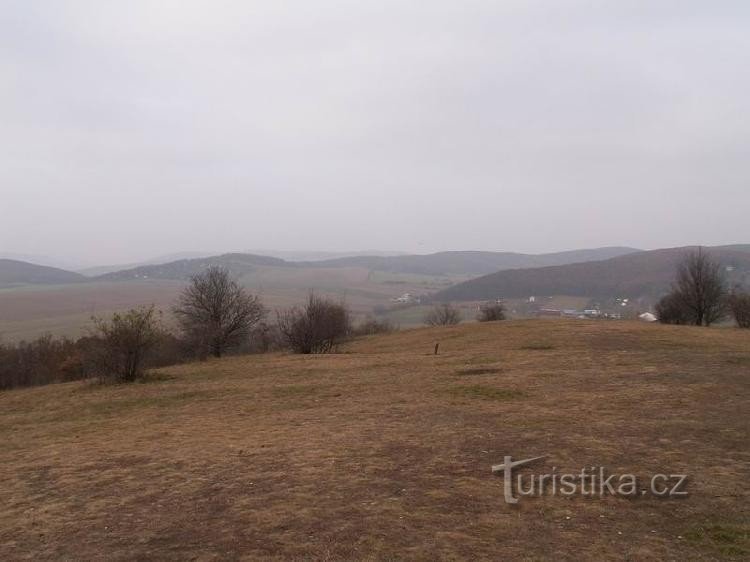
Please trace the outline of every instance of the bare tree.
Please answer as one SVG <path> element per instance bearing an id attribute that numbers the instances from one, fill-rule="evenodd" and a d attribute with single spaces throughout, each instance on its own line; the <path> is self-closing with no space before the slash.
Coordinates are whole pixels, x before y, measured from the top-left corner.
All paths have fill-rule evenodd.
<path id="1" fill-rule="evenodd" d="M 461 319 L 459 310 L 451 305 L 450 303 L 442 303 L 434 306 L 426 315 L 424 321 L 428 326 L 436 326 L 455 325 L 460 323 Z"/>
<path id="2" fill-rule="evenodd" d="M 351 323 L 348 308 L 342 303 L 337 303 L 310 293 L 306 304 L 302 307 L 294 307 L 277 314 L 278 327 L 283 337 L 291 349 L 297 353 L 308 354 L 329 352 L 339 343 L 351 333 Z"/>
<path id="3" fill-rule="evenodd" d="M 733 292 L 728 299 L 728 303 L 730 311 L 738 327 L 746 329 L 750 328 L 750 294 L 743 292 Z"/>
<path id="4" fill-rule="evenodd" d="M 489 322 L 505 320 L 506 316 L 505 312 L 505 308 L 503 304 L 499 302 L 487 303 L 481 306 L 477 319 L 480 322 Z"/>
<path id="5" fill-rule="evenodd" d="M 708 253 L 701 248 L 688 254 L 678 266 L 676 282 L 673 291 L 694 325 L 701 326 L 709 326 L 722 318 L 725 314 L 725 300 L 726 294 L 725 283 L 720 264 L 713 261 Z"/>
<path id="6" fill-rule="evenodd" d="M 148 308 L 134 309 L 127 312 L 114 314 L 110 320 L 95 319 L 96 325 L 95 336 L 101 344 L 96 366 L 102 379 L 112 376 L 122 382 L 133 382 L 143 375 L 143 367 L 148 355 L 157 344 L 162 336 L 162 330 L 153 306 Z"/>
<path id="7" fill-rule="evenodd" d="M 210 267 L 204 272 L 192 278 L 189 286 L 183 290 L 174 309 L 175 314 L 186 337 L 215 357 L 221 357 L 229 348 L 240 345 L 248 339 L 253 328 L 266 316 L 267 312 L 258 297 L 249 293 L 231 278 L 227 270 L 219 267 Z"/>

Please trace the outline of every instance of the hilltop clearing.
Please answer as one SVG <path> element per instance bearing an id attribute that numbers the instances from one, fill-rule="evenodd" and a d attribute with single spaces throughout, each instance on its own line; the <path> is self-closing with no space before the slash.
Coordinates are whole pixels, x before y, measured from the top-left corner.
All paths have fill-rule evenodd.
<path id="1" fill-rule="evenodd" d="M 747 332 L 611 322 L 532 320 L 413 330 L 355 341 L 330 356 L 263 355 L 224 359 L 164 369 L 153 374 L 150 382 L 121 387 L 74 383 L 0 393 L 0 503 L 0 559 L 179 558 L 309 559 L 639 559 L 740 559 L 749 557 L 747 469 L 750 458 L 750 347 Z M 503 479 L 490 472 L 507 454 L 519 459 L 548 455 L 534 470 L 576 471 L 594 465 L 645 477 L 659 472 L 690 475 L 687 499 L 560 497 L 523 498 L 514 507 L 503 502 Z"/>

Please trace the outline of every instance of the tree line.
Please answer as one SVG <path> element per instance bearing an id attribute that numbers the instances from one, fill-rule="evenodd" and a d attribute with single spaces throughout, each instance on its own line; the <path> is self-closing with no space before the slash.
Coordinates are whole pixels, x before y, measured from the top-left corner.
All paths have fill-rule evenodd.
<path id="1" fill-rule="evenodd" d="M 11 388 L 69 381 L 92 377 L 120 382 L 133 382 L 143 377 L 148 368 L 160 367 L 196 359 L 217 358 L 229 353 L 256 353 L 287 348 L 296 353 L 328 353 L 349 336 L 388 331 L 394 329 L 391 324 L 370 319 L 357 328 L 353 327 L 350 313 L 344 302 L 338 302 L 310 293 L 305 304 L 277 312 L 275 324 L 268 321 L 268 311 L 259 298 L 240 285 L 224 268 L 212 267 L 190 279 L 190 283 L 180 294 L 172 310 L 177 323 L 176 332 L 165 327 L 161 313 L 152 306 L 115 314 L 107 319 L 95 318 L 93 328 L 86 336 L 76 339 L 57 339 L 47 336 L 13 345 L 0 343 L 0 390 Z"/>

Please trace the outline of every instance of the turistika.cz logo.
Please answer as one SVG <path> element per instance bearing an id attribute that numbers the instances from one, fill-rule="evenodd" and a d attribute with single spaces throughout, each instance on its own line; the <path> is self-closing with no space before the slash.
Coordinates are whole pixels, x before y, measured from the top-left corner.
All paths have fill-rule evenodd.
<path id="1" fill-rule="evenodd" d="M 577 495 L 593 497 L 615 496 L 624 497 L 652 496 L 659 498 L 677 499 L 687 497 L 688 493 L 686 489 L 687 475 L 681 474 L 656 474 L 647 479 L 647 483 L 633 474 L 609 474 L 605 467 L 599 466 L 586 467 L 575 473 L 559 472 L 555 466 L 551 472 L 542 474 L 523 474 L 520 469 L 547 458 L 546 455 L 528 459 L 513 461 L 512 456 L 505 456 L 503 464 L 492 466 L 492 472 L 504 477 L 504 500 L 510 504 L 518 503 L 519 497 L 564 496 L 572 496 Z"/>

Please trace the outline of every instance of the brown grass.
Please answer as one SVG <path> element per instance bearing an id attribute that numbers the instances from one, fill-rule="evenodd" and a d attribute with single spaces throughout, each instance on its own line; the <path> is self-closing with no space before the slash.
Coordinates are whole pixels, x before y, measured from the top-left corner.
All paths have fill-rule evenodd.
<path id="1" fill-rule="evenodd" d="M 91 328 L 91 315 L 104 316 L 130 308 L 151 305 L 168 312 L 184 286 L 183 282 L 163 280 L 137 280 L 117 282 L 94 282 L 69 285 L 31 286 L 0 290 L 0 340 L 15 341 L 34 338 L 45 333 L 61 336 L 78 337 Z M 443 287 L 428 278 L 406 278 L 398 284 L 389 283 L 387 274 L 375 274 L 364 268 L 299 268 L 260 266 L 240 281 L 251 290 L 258 293 L 266 306 L 272 309 L 287 307 L 304 303 L 310 290 L 315 289 L 318 293 L 338 300 L 343 298 L 357 316 L 370 313 L 375 306 L 392 306 L 391 298 L 406 292 L 421 294 L 432 292 Z M 423 313 L 411 323 L 421 324 Z M 399 324 L 406 325 L 405 319 L 399 319 Z"/>
<path id="2" fill-rule="evenodd" d="M 76 383 L 1 393 L 0 397 L 0 559 L 325 559 L 683 560 L 746 559 L 748 548 L 747 476 L 750 459 L 750 339 L 739 330 L 668 327 L 611 322 L 523 321 L 416 330 L 364 339 L 331 356 L 268 355 L 226 359 L 165 369 L 143 385 L 105 386 Z M 520 458 L 549 454 L 541 467 L 574 470 L 593 465 L 644 475 L 665 471 L 689 473 L 689 498 L 682 500 L 530 497 L 513 507 L 503 503 L 502 480 L 489 471 L 507 455 Z M 440 341 L 440 356 L 432 355 L 435 341 Z"/>

